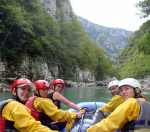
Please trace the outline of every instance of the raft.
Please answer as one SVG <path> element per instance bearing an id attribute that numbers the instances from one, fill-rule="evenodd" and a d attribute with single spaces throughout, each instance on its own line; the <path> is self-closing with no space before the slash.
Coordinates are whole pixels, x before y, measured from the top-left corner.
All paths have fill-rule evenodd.
<path id="1" fill-rule="evenodd" d="M 84 113 L 81 119 L 76 120 L 70 131 L 71 132 L 86 132 L 86 129 L 92 125 L 96 124 L 98 122 L 104 118 L 105 118 L 104 114 L 98 110 L 97 109 L 102 107 L 107 103 L 101 102 L 81 102 L 76 105 L 80 107 L 80 108 L 84 108 L 87 112 Z M 68 111 L 72 112 L 76 112 L 78 111 L 71 108 L 69 109 L 68 110 Z M 61 132 L 66 132 L 66 131 L 65 127 Z M 117 132 L 121 132 L 118 130 L 114 131 Z"/>
<path id="2" fill-rule="evenodd" d="M 79 106 L 81 108 L 87 109 L 86 108 L 88 109 L 86 110 L 93 110 L 94 109 L 95 110 L 104 106 L 106 103 L 102 102 L 81 102 L 76 105 Z M 76 112 L 78 111 L 71 108 L 67 111 Z"/>
<path id="3" fill-rule="evenodd" d="M 106 103 L 102 102 L 81 102 L 76 105 L 79 106 L 81 108 L 85 109 L 85 110 L 90 112 L 88 113 L 89 112 L 85 112 L 85 114 L 83 116 L 88 118 L 86 120 L 85 118 L 83 122 L 83 117 L 75 122 L 75 123 L 71 129 L 70 132 L 76 132 L 80 130 L 78 129 L 84 129 L 79 131 L 83 131 L 82 132 L 86 131 L 85 129 L 92 124 L 94 124 L 98 122 L 99 118 L 103 118 L 105 117 L 101 117 L 104 115 L 99 115 L 98 111 L 97 109 L 103 107 Z M 73 112 L 78 112 L 78 111 L 71 108 L 69 109 L 68 110 L 68 111 Z M 83 125 L 85 122 L 87 123 L 83 126 L 80 125 L 81 121 Z M 61 132 L 66 132 L 66 131 L 65 127 Z M 97 110 L 97 114 L 96 111 L 96 109 Z M 89 118 L 90 117 L 92 118 Z"/>

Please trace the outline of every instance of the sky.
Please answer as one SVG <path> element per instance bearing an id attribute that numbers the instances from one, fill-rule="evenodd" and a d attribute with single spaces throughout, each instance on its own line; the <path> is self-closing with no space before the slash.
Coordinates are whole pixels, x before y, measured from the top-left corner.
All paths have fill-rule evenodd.
<path id="1" fill-rule="evenodd" d="M 147 19 L 140 19 L 140 16 L 136 14 L 141 12 L 135 7 L 135 4 L 139 2 L 141 0 L 70 0 L 73 10 L 76 15 L 86 19 L 91 22 L 95 23 L 99 25 L 108 27 L 119 28 L 125 29 L 131 31 L 135 31 L 139 29 L 140 27 Z"/>

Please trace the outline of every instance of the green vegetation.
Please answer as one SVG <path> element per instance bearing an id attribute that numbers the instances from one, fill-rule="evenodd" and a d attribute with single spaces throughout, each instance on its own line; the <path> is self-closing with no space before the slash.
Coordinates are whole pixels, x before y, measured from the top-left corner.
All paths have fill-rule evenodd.
<path id="1" fill-rule="evenodd" d="M 8 67 L 5 67 L 10 69 L 12 74 L 15 70 L 20 70 L 20 66 L 25 56 L 29 56 L 30 60 L 34 60 L 35 57 L 39 56 L 50 66 L 57 65 L 59 69 L 60 73 L 60 77 L 67 79 L 75 79 L 75 75 L 74 75 L 76 67 L 84 68 L 88 68 L 92 70 L 97 79 L 103 79 L 107 76 L 113 76 L 115 73 L 111 65 L 110 61 L 106 59 L 104 55 L 102 50 L 97 46 L 88 38 L 83 30 L 81 25 L 74 16 L 70 21 L 65 21 L 64 16 L 62 12 L 61 1 L 57 2 L 58 9 L 56 12 L 56 18 L 58 19 L 57 23 L 42 7 L 38 0 L 31 0 L 33 1 L 27 0 L 1 0 L 0 3 L 0 51 L 2 54 L 2 59 L 8 63 Z M 30 71 L 31 73 L 31 69 L 38 66 L 31 64 Z"/>
<path id="2" fill-rule="evenodd" d="M 118 57 L 117 67 L 108 60 L 104 55 L 104 51 L 98 46 L 91 41 L 87 36 L 83 30 L 81 25 L 73 14 L 74 13 L 70 14 L 71 21 L 66 21 L 62 5 L 62 1 L 57 1 L 56 6 L 57 6 L 56 17 L 57 21 L 54 20 L 42 7 L 41 3 L 37 0 L 25 0 L 1 0 L 0 3 L 0 52 L 2 55 L 2 60 L 8 64 L 6 68 L 10 70 L 10 72 L 6 74 L 9 76 L 15 76 L 14 71 L 18 71 L 21 70 L 21 66 L 26 56 L 30 57 L 29 58 L 30 67 L 24 67 L 25 71 L 27 71 L 30 78 L 32 78 L 32 69 L 36 70 L 41 62 L 46 62 L 48 65 L 51 72 L 53 75 L 53 72 L 50 68 L 56 65 L 58 66 L 60 75 L 59 76 L 64 79 L 69 80 L 78 81 L 75 76 L 75 72 L 77 67 L 82 68 L 87 68 L 91 70 L 95 76 L 97 80 L 101 80 L 109 76 L 111 77 L 113 76 L 118 77 L 118 72 L 120 77 L 120 78 L 131 77 L 138 78 L 142 78 L 150 75 L 150 21 L 148 21 L 141 26 L 140 30 L 136 31 L 131 37 L 128 42 L 128 44 L 122 52 Z M 144 0 L 136 5 L 141 11 L 141 18 L 149 17 L 150 13 L 150 0 Z"/>
<path id="3" fill-rule="evenodd" d="M 140 52 L 144 52 L 144 54 L 149 55 L 150 55 L 150 21 L 147 21 L 146 23 L 142 25 L 141 29 L 140 29 L 142 33 L 141 32 L 141 36 L 139 40 L 138 38 L 138 44 Z M 141 3 L 141 1 L 136 5 L 139 9 L 141 12 L 141 18 L 144 18 L 149 17 L 150 13 L 150 0 L 145 0 L 143 1 Z"/>
<path id="4" fill-rule="evenodd" d="M 150 0 L 145 0 L 143 1 L 138 1 L 140 2 L 136 4 L 136 6 L 141 12 L 140 16 L 142 17 L 140 18 L 145 18 L 149 16 L 150 14 Z"/>
<path id="5" fill-rule="evenodd" d="M 130 39 L 127 46 L 126 47 L 118 57 L 119 69 L 120 69 L 119 73 L 121 78 L 128 77 L 143 78 L 150 75 L 150 20 L 146 22 L 141 26 L 140 30 L 136 31 Z M 140 3 L 136 5 L 141 9 L 142 15 L 141 13 L 141 17 L 148 17 L 150 14 L 150 0 L 145 0 L 142 2 L 138 2 Z"/>

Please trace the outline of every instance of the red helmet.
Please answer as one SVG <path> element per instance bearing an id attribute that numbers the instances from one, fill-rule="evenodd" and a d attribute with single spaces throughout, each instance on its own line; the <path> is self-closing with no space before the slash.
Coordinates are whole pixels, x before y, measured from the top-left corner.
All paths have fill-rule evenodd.
<path id="1" fill-rule="evenodd" d="M 18 87 L 22 87 L 27 85 L 30 86 L 32 92 L 33 91 L 36 89 L 36 88 L 34 84 L 29 80 L 24 78 L 22 78 L 15 80 L 16 81 L 12 84 L 11 88 L 11 92 L 14 88 Z"/>
<path id="2" fill-rule="evenodd" d="M 63 84 L 65 87 L 65 83 L 64 80 L 60 79 L 56 79 L 52 82 L 52 86 L 56 85 L 57 84 Z"/>
<path id="3" fill-rule="evenodd" d="M 43 80 L 38 80 L 34 82 L 34 83 L 36 87 L 36 89 L 39 89 L 50 88 L 50 85 L 47 81 Z"/>

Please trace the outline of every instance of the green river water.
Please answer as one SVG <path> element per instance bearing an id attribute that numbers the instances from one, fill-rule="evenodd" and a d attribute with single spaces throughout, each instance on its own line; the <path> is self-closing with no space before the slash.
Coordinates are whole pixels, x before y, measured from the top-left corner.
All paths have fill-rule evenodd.
<path id="1" fill-rule="evenodd" d="M 112 97 L 110 93 L 110 92 L 107 87 L 89 87 L 85 88 L 79 87 L 81 88 L 65 88 L 62 93 L 64 97 L 65 97 L 69 100 L 75 103 L 75 104 L 81 102 L 89 102 L 93 101 L 102 102 L 108 103 L 111 98 Z M 11 96 L 10 92 L 0 92 L 0 101 L 3 100 L 10 98 Z M 146 97 L 149 102 L 150 100 L 150 91 L 148 90 L 143 90 L 143 93 Z M 62 105 L 62 109 L 68 109 L 68 107 L 63 104 Z"/>

